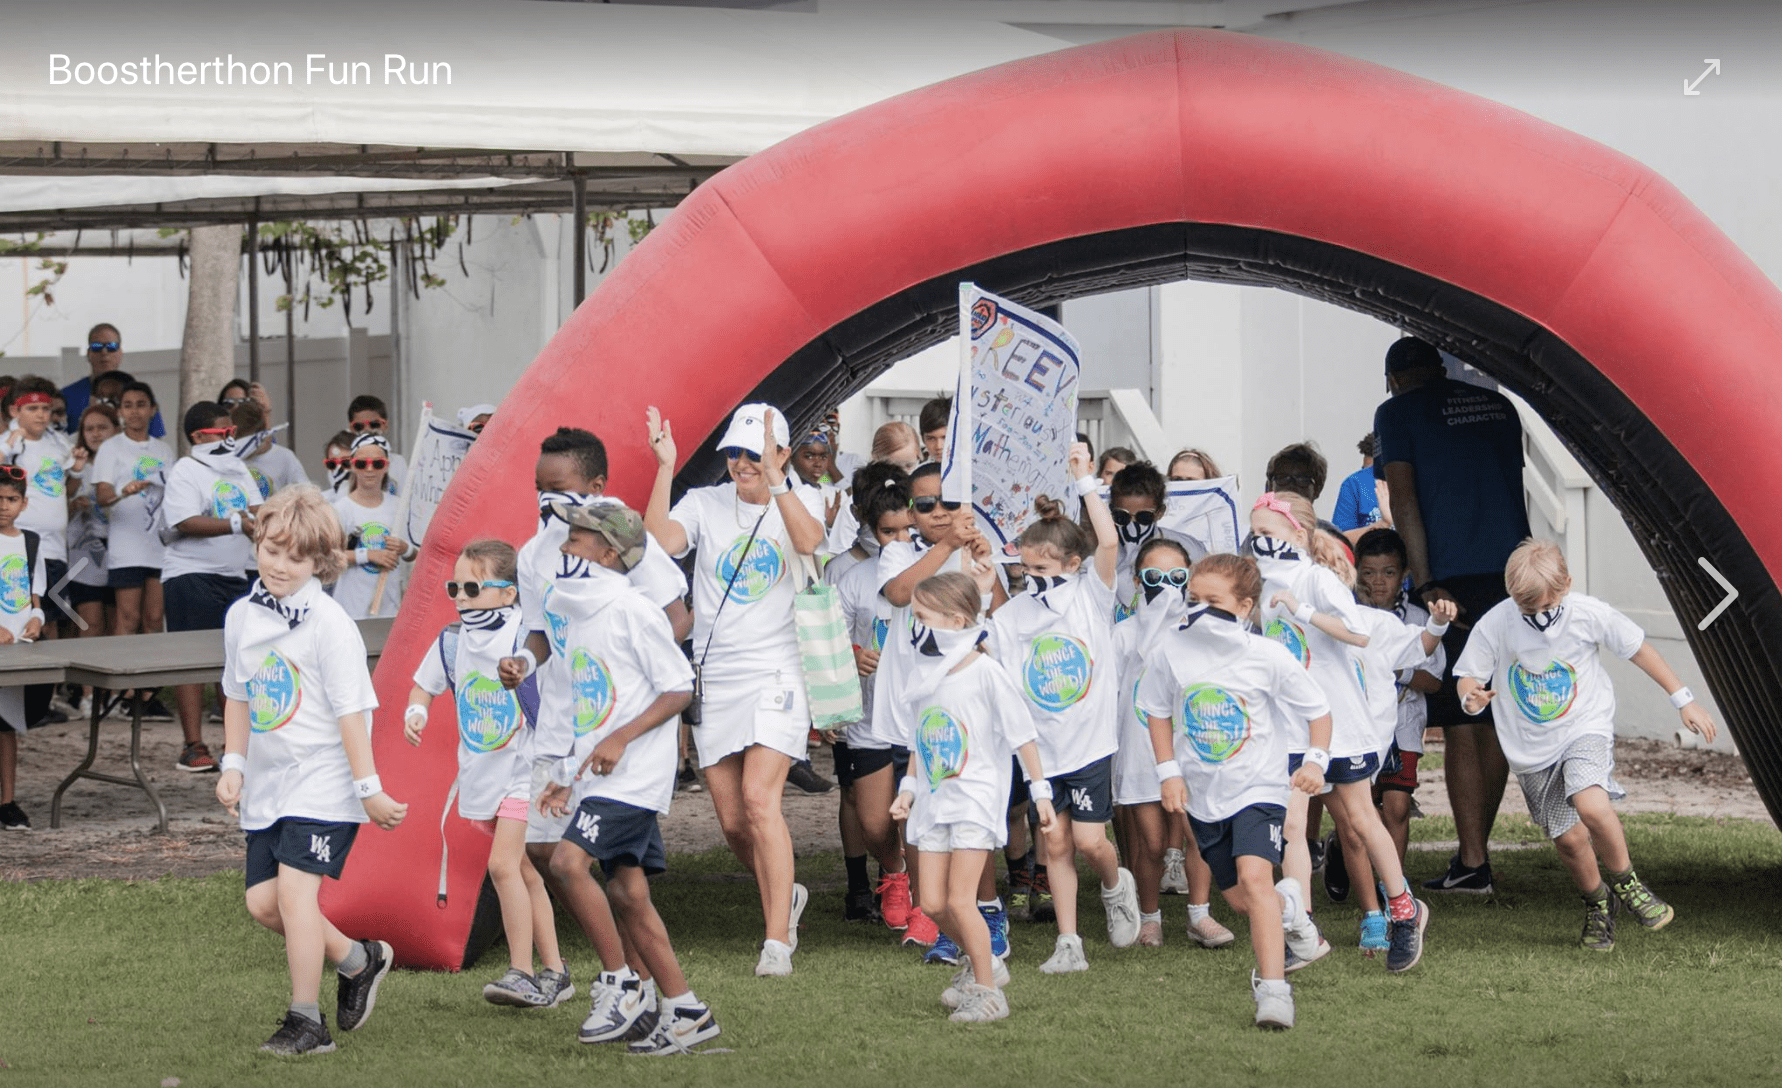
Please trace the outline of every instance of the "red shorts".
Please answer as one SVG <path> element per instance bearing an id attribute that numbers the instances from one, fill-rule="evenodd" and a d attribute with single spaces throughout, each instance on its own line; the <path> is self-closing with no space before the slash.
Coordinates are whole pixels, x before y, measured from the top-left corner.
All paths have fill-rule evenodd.
<path id="1" fill-rule="evenodd" d="M 1417 769 L 1420 753 L 1412 752 L 1400 752 L 1395 743 L 1389 750 L 1384 764 L 1376 779 L 1376 783 L 1381 790 L 1414 793 L 1418 784 Z"/>

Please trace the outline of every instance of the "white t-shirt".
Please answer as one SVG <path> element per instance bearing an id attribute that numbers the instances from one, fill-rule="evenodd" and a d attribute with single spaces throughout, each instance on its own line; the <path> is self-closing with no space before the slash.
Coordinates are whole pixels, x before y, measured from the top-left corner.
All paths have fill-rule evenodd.
<path id="1" fill-rule="evenodd" d="M 1329 712 L 1329 703 L 1303 667 L 1279 644 L 1217 617 L 1204 616 L 1187 629 L 1170 628 L 1150 652 L 1135 703 L 1145 714 L 1171 718 L 1175 755 L 1183 770 L 1191 816 L 1206 823 L 1228 819 L 1247 806 L 1259 804 L 1286 806 L 1291 788 L 1286 759 L 1295 744 L 1303 745 L 1310 720 Z"/>
<path id="2" fill-rule="evenodd" d="M 534 755 L 553 758 L 566 754 L 576 768 L 614 731 L 632 722 L 663 693 L 692 691 L 693 670 L 674 640 L 671 626 L 659 607 L 618 573 L 595 569 L 589 577 L 557 579 L 552 596 L 552 611 L 561 616 L 567 652 L 546 662 L 565 675 L 573 744 L 565 754 L 560 738 Z M 630 742 L 615 768 L 605 776 L 591 773 L 576 781 L 572 796 L 574 804 L 591 795 L 665 813 L 669 811 L 679 759 L 679 720 L 678 715 Z"/>
<path id="3" fill-rule="evenodd" d="M 1261 558 L 1257 561 L 1266 582 L 1259 605 L 1263 634 L 1281 644 L 1310 672 L 1331 705 L 1333 729 L 1329 752 L 1333 759 L 1362 756 L 1378 750 L 1365 693 L 1364 670 L 1358 650 L 1323 633 L 1313 625 L 1302 624 L 1283 608 L 1268 603 L 1278 590 L 1289 589 L 1301 605 L 1310 604 L 1316 611 L 1339 618 L 1349 631 L 1365 635 L 1359 603 L 1334 572 L 1305 558 L 1289 561 Z M 1294 742 L 1291 751 L 1303 751 L 1309 743 L 1303 736 Z"/>
<path id="4" fill-rule="evenodd" d="M 792 601 L 804 582 L 797 569 L 799 563 L 777 504 L 765 508 L 740 502 L 733 482 L 688 491 L 669 514 L 685 531 L 689 551 L 697 552 L 693 579 L 695 623 L 691 642 L 695 661 L 704 656 L 704 676 L 709 682 L 758 677 L 780 670 L 800 669 Z M 815 489 L 800 487 L 792 492 L 816 520 L 822 521 L 821 497 Z M 733 572 L 738 572 L 720 616 L 718 611 Z M 745 557 L 744 548 L 758 519 L 761 526 Z"/>
<path id="5" fill-rule="evenodd" d="M 363 506 L 345 490 L 331 496 L 331 502 L 339 516 L 349 544 L 357 537 L 357 545 L 373 551 L 380 549 L 391 536 L 400 536 L 395 530 L 401 504 L 396 495 L 384 491 L 377 508 Z M 374 564 L 349 564 L 334 585 L 334 597 L 354 620 L 372 616 L 371 607 L 380 571 Z M 389 572 L 377 617 L 397 615 L 402 592 L 403 571 L 400 565 Z"/>
<path id="6" fill-rule="evenodd" d="M 259 487 L 263 498 L 267 498 L 283 488 L 295 483 L 308 483 L 309 479 L 297 455 L 289 448 L 275 444 L 267 448 L 261 453 L 245 460 L 249 470 Z"/>
<path id="7" fill-rule="evenodd" d="M 874 606 L 876 618 L 885 622 L 884 643 L 878 668 L 873 679 L 875 692 L 873 705 L 869 709 L 872 736 L 880 740 L 882 746 L 903 745 L 907 730 L 892 719 L 891 702 L 901 699 L 903 677 L 912 665 L 915 653 L 910 641 L 912 630 L 912 611 L 910 605 L 894 606 L 883 595 L 884 587 L 914 566 L 932 546 L 913 530 L 911 542 L 893 541 L 882 548 L 874 565 L 878 596 Z M 954 552 L 935 573 L 964 571 L 964 553 Z"/>
<path id="8" fill-rule="evenodd" d="M 835 551 L 824 565 L 821 580 L 825 585 L 838 586 L 843 576 L 851 570 L 864 563 L 871 564 L 876 557 L 871 555 L 863 559 L 854 556 L 854 543 L 849 543 L 846 547 Z"/>
<path id="9" fill-rule="evenodd" d="M 879 593 L 878 564 L 868 560 L 855 563 L 836 583 L 836 590 L 852 644 L 863 649 L 884 654 L 891 630 L 891 606 Z M 842 739 L 852 747 L 866 749 L 883 749 L 902 744 L 901 734 L 881 736 L 873 729 L 875 692 L 879 669 L 874 675 L 860 677 L 864 715 L 862 721 L 846 727 Z"/>
<path id="10" fill-rule="evenodd" d="M 0 453 L 8 457 L 17 451 L 16 464 L 26 471 L 26 507 L 16 516 L 15 527 L 37 532 L 41 539 L 40 552 L 46 560 L 62 561 L 66 559 L 66 543 L 68 480 L 65 462 L 72 451 L 67 436 L 51 428 L 40 439 L 26 439 L 22 430 L 12 432 Z"/>
<path id="11" fill-rule="evenodd" d="M 909 773 L 918 781 L 906 831 L 907 841 L 914 843 L 936 825 L 966 822 L 993 832 L 997 845 L 1006 843 L 1007 807 L 1013 770 L 1011 758 L 1021 745 L 1036 739 L 1035 724 L 1024 701 L 1003 667 L 985 654 L 973 653 L 966 668 L 947 676 L 926 699 L 898 705 L 893 712 L 901 727 L 903 743 L 912 753 Z"/>
<path id="12" fill-rule="evenodd" d="M 1399 670 L 1420 668 L 1428 659 L 1422 648 L 1423 625 L 1412 626 L 1399 618 L 1394 612 L 1361 605 L 1359 611 L 1364 633 L 1369 636 L 1369 643 L 1357 656 L 1363 677 L 1370 717 L 1376 738 L 1376 751 L 1383 757 L 1395 738 L 1399 720 Z"/>
<path id="13" fill-rule="evenodd" d="M 82 508 L 70 516 L 66 532 L 66 549 L 71 582 L 91 587 L 105 587 L 108 583 L 107 539 L 109 535 L 108 511 L 98 505 L 93 482 L 84 479 L 75 494 L 76 500 L 82 502 Z"/>
<path id="14" fill-rule="evenodd" d="M 340 737 L 339 718 L 360 711 L 369 715 L 378 705 L 358 627 L 314 579 L 286 599 L 292 605 L 309 608 L 307 617 L 294 629 L 274 613 L 244 597 L 229 607 L 224 627 L 226 662 L 221 687 L 227 698 L 248 703 L 251 729 L 240 809 L 240 826 L 247 831 L 260 830 L 287 816 L 326 822 L 364 823 L 368 818 L 353 786 L 353 775 Z"/>
<path id="15" fill-rule="evenodd" d="M 1426 672 L 1439 680 L 1447 665 L 1446 648 L 1438 642 L 1434 652 L 1416 666 L 1399 670 L 1395 677 L 1397 690 L 1397 722 L 1395 728 L 1395 741 L 1400 751 L 1422 753 L 1424 749 L 1424 734 L 1428 719 L 1427 696 L 1410 685 L 1415 672 Z M 1402 594 L 1394 611 L 1408 625 L 1420 628 L 1429 620 L 1429 612 Z"/>
<path id="16" fill-rule="evenodd" d="M 1572 741 L 1585 734 L 1612 738 L 1616 704 L 1612 683 L 1600 664 L 1599 650 L 1604 649 L 1625 660 L 1637 653 L 1646 640 L 1643 631 L 1625 616 L 1598 599 L 1575 592 L 1564 597 L 1562 617 L 1544 634 L 1527 624 L 1513 599 L 1499 602 L 1475 624 L 1453 674 L 1485 682 L 1497 693 L 1490 705 L 1497 736 L 1511 770 L 1524 774 L 1551 766 Z"/>
<path id="17" fill-rule="evenodd" d="M 235 457 L 197 459 L 188 455 L 176 461 L 167 472 L 161 516 L 167 528 L 173 528 L 189 517 L 202 516 L 224 519 L 259 505 L 258 490 L 244 464 Z M 241 578 L 254 562 L 252 542 L 244 534 L 201 537 L 180 535 L 165 545 L 162 564 L 163 583 L 186 574 L 199 573 Z"/>
<path id="18" fill-rule="evenodd" d="M 1166 586 L 1157 600 L 1145 605 L 1141 589 L 1139 593 L 1140 606 L 1129 621 L 1116 623 L 1113 634 L 1119 681 L 1118 731 L 1119 753 L 1115 766 L 1115 803 L 1144 803 L 1156 800 L 1159 793 L 1154 767 L 1156 763 L 1147 716 L 1136 707 L 1137 693 L 1144 678 L 1148 656 L 1165 632 L 1179 625 L 1184 615 L 1184 599 L 1180 590 Z"/>
<path id="19" fill-rule="evenodd" d="M 503 687 L 497 672 L 500 658 L 513 655 L 525 637 L 515 607 L 502 627 L 493 630 L 462 628 L 458 633 L 452 671 L 448 678 L 438 638 L 430 644 L 413 677 L 415 684 L 432 695 L 442 695 L 455 680 L 453 695 L 458 726 L 458 807 L 461 816 L 472 821 L 494 818 L 503 800 L 512 797 L 530 800 L 531 734 L 518 694 Z"/>
<path id="20" fill-rule="evenodd" d="M 16 638 L 29 621 L 33 594 L 40 598 L 47 593 L 46 571 L 43 551 L 40 543 L 34 567 L 27 572 L 24 533 L 15 529 L 12 535 L 0 534 L 0 625 Z"/>
<path id="21" fill-rule="evenodd" d="M 568 524 L 553 516 L 519 549 L 517 562 L 519 601 L 524 629 L 544 633 L 552 639 L 553 654 L 559 650 L 557 637 L 553 633 L 547 606 L 561 556 L 560 548 L 568 534 Z M 626 577 L 652 602 L 663 610 L 686 596 L 687 582 L 679 567 L 653 539 L 646 539 L 644 558 Z"/>
<path id="22" fill-rule="evenodd" d="M 987 626 L 991 634 L 990 647 L 1028 703 L 1036 723 L 1042 765 L 1048 777 L 1068 774 L 1116 752 L 1118 745 L 1118 663 L 1113 640 L 1114 593 L 1087 561 L 1068 585 L 1049 591 L 1050 607 L 1028 592 L 1015 596 L 995 612 Z"/>
<path id="23" fill-rule="evenodd" d="M 109 565 L 113 568 L 141 567 L 159 570 L 163 562 L 164 547 L 154 526 L 144 490 L 118 500 L 108 511 L 111 529 L 108 550 Z M 175 454 L 164 440 L 152 437 L 138 443 L 122 432 L 102 443 L 88 471 L 93 481 L 108 483 L 120 496 L 126 485 L 139 481 L 153 481 L 161 471 L 175 464 Z"/>

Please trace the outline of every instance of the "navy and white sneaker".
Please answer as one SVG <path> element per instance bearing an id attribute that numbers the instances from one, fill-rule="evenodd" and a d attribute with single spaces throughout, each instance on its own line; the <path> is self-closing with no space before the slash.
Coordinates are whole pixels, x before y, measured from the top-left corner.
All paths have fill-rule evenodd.
<path id="1" fill-rule="evenodd" d="M 980 906 L 979 911 L 989 929 L 992 954 L 1000 959 L 1006 958 L 1010 950 L 1008 912 L 1002 907 L 993 908 Z"/>
<path id="2" fill-rule="evenodd" d="M 1475 868 L 1463 865 L 1458 854 L 1451 857 L 1448 870 L 1443 876 L 1422 882 L 1423 889 L 1432 891 L 1490 895 L 1493 891 L 1492 869 L 1488 859 L 1481 865 Z"/>
<path id="3" fill-rule="evenodd" d="M 325 1024 L 325 1014 L 319 1023 L 293 1011 L 288 1011 L 277 1030 L 259 1050 L 282 1056 L 300 1056 L 333 1052 L 336 1046 Z"/>
<path id="4" fill-rule="evenodd" d="M 537 989 L 544 999 L 543 1003 L 545 1007 L 554 1007 L 561 1004 L 575 994 L 575 988 L 571 980 L 568 966 L 566 962 L 561 972 L 546 968 L 540 970 L 534 978 Z"/>
<path id="5" fill-rule="evenodd" d="M 1417 911 L 1411 919 L 1391 921 L 1388 952 L 1386 965 L 1389 972 L 1397 973 L 1406 971 L 1414 967 L 1420 960 L 1423 949 L 1424 934 L 1428 924 L 1430 912 L 1427 904 L 1420 900 L 1413 900 Z"/>
<path id="6" fill-rule="evenodd" d="M 351 1031 L 363 1026 L 374 1008 L 380 984 L 393 967 L 393 949 L 386 941 L 361 941 L 367 956 L 367 966 L 355 976 L 338 975 L 337 996 L 337 1026 L 344 1031 Z"/>
<path id="7" fill-rule="evenodd" d="M 591 1044 L 632 1040 L 636 1037 L 635 1026 L 649 1012 L 641 978 L 627 968 L 623 976 L 616 972 L 601 972 L 591 989 L 595 993 L 590 1013 L 579 1029 L 579 1042 Z"/>
<path id="8" fill-rule="evenodd" d="M 699 1004 L 661 1008 L 654 1031 L 646 1038 L 629 1043 L 628 1052 L 634 1055 L 661 1056 L 699 1053 L 692 1048 L 717 1036 L 722 1032 L 707 1004 Z"/>
<path id="9" fill-rule="evenodd" d="M 485 985 L 482 992 L 485 1000 L 492 1004 L 512 1007 L 527 1008 L 543 1007 L 547 1002 L 534 977 L 516 968 L 511 968 L 500 977 Z"/>
<path id="10" fill-rule="evenodd" d="M 960 950 L 954 941 L 946 933 L 941 932 L 934 943 L 923 956 L 923 963 L 940 963 L 955 965 L 959 962 Z"/>

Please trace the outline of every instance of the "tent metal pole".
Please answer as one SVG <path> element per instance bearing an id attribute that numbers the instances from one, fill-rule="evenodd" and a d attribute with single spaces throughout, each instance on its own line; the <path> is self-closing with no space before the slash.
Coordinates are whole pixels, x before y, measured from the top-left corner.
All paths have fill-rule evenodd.
<path id="1" fill-rule="evenodd" d="M 572 175 L 573 195 L 574 251 L 573 306 L 579 307 L 586 295 L 587 237 L 587 197 L 585 177 L 578 172 Z"/>
<path id="2" fill-rule="evenodd" d="M 286 396 L 288 429 L 287 440 L 291 449 L 295 452 L 299 449 L 296 436 L 297 421 L 297 384 L 295 371 L 296 359 L 294 336 L 294 282 L 293 278 L 295 255 L 287 250 L 284 273 L 286 298 L 291 301 L 285 311 Z"/>
<path id="3" fill-rule="evenodd" d="M 254 215 L 247 224 L 248 302 L 249 372 L 250 381 L 256 383 L 260 382 L 259 303 L 258 281 L 259 274 L 258 215 L 259 201 L 256 197 Z"/>

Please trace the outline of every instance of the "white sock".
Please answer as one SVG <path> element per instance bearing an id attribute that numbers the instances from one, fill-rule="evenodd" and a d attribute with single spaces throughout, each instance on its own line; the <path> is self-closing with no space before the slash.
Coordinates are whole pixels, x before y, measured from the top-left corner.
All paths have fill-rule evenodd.
<path id="1" fill-rule="evenodd" d="M 1141 923 L 1161 923 L 1162 914 L 1161 909 L 1157 911 L 1146 913 L 1140 912 Z"/>
<path id="2" fill-rule="evenodd" d="M 658 994 L 655 980 L 652 978 L 643 982 L 642 989 L 643 1002 L 646 1009 L 656 1008 L 658 1001 Z"/>
<path id="3" fill-rule="evenodd" d="M 660 998 L 660 1007 L 666 1010 L 696 1006 L 701 1004 L 692 991 L 688 991 L 680 996 Z"/>
<path id="4" fill-rule="evenodd" d="M 990 900 L 977 900 L 977 907 L 981 910 L 988 910 L 999 911 L 1004 909 L 1004 905 L 1000 895 Z"/>
<path id="5" fill-rule="evenodd" d="M 786 950 L 787 954 L 791 954 L 792 949 L 789 943 L 777 941 L 772 939 L 765 939 L 763 945 L 776 945 L 781 948 Z"/>
<path id="6" fill-rule="evenodd" d="M 1197 925 L 1210 916 L 1210 903 L 1204 904 L 1189 903 L 1187 908 L 1190 923 Z"/>

